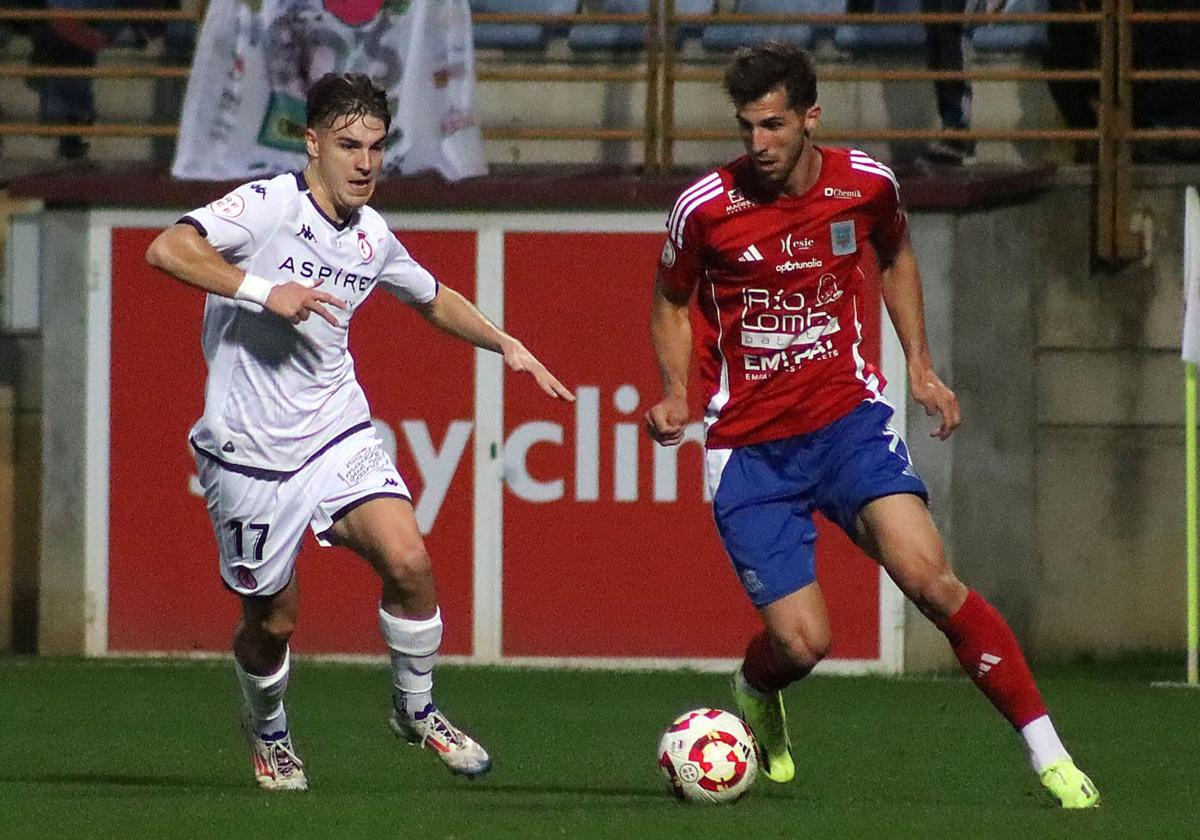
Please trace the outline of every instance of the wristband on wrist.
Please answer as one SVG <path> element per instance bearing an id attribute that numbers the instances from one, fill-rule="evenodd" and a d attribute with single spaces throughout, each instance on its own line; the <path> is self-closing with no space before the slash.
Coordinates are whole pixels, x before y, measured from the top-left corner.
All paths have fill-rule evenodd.
<path id="1" fill-rule="evenodd" d="M 264 278 L 247 272 L 242 282 L 234 294 L 234 299 L 250 301 L 265 307 L 270 292 L 274 285 Z"/>

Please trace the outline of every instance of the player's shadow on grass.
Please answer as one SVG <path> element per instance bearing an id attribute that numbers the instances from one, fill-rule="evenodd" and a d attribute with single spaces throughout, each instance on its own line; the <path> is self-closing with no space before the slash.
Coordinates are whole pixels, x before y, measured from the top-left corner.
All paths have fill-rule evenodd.
<path id="1" fill-rule="evenodd" d="M 247 787 L 236 779 L 222 780 L 206 777 L 159 776 L 140 774 L 131 774 L 96 772 L 24 774 L 10 774 L 0 772 L 0 782 L 58 785 L 105 786 L 135 788 L 139 787 L 154 788 L 224 788 Z"/>

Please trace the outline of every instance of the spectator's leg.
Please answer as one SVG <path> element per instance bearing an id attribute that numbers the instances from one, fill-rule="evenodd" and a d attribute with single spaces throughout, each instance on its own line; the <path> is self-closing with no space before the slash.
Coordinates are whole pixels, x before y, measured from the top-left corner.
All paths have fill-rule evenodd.
<path id="1" fill-rule="evenodd" d="M 933 70 L 963 71 L 965 67 L 963 49 L 965 29 L 961 24 L 931 24 L 926 26 L 926 65 Z M 965 130 L 970 128 L 972 96 L 972 86 L 968 80 L 945 80 L 934 83 L 939 116 L 942 128 L 953 130 Z M 934 160 L 944 157 L 958 159 L 950 162 L 960 162 L 974 154 L 974 142 L 966 140 L 952 140 L 929 145 Z M 964 13 L 966 0 L 922 0 L 922 11 L 932 13 Z"/>
<path id="2" fill-rule="evenodd" d="M 94 93 L 91 80 L 78 78 L 48 78 L 36 85 L 39 93 L 39 117 L 42 122 L 90 125 L 95 121 Z M 75 67 L 93 67 L 96 62 L 95 42 L 85 37 L 91 31 L 46 25 L 33 32 L 33 49 L 29 63 L 36 65 L 59 65 Z M 88 151 L 88 143 L 79 135 L 67 135 L 59 138 L 58 156 L 70 159 L 82 158 Z M 65 37 L 64 33 L 78 37 L 75 41 Z"/>
<path id="3" fill-rule="evenodd" d="M 1095 24 L 1050 24 L 1047 29 L 1048 43 L 1043 63 L 1047 70 L 1085 70 L 1097 68 L 1099 63 L 1099 46 Z M 1096 111 L 1099 94 L 1098 83 L 1091 81 L 1048 81 L 1048 89 L 1067 127 L 1074 129 L 1092 129 L 1097 125 Z M 1058 13 L 1088 11 L 1099 5 L 1097 0 L 1049 0 L 1049 11 Z M 1092 142 L 1082 141 L 1075 144 L 1074 160 L 1078 163 L 1095 161 L 1097 146 Z"/>

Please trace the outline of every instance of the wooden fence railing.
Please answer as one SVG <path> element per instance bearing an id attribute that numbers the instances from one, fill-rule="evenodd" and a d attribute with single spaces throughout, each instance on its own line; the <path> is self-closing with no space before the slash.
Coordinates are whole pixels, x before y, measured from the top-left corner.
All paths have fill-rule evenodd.
<path id="1" fill-rule="evenodd" d="M 1057 24 L 1090 25 L 1099 29 L 1097 65 L 1089 69 L 1068 70 L 969 68 L 961 72 L 920 69 L 859 69 L 842 66 L 821 67 L 821 81 L 870 82 L 932 81 L 958 79 L 995 82 L 1095 81 L 1100 93 L 1095 129 L 1045 127 L 952 131 L 932 129 L 851 129 L 821 132 L 824 139 L 893 141 L 959 138 L 982 141 L 1076 141 L 1096 144 L 1096 254 L 1106 260 L 1136 259 L 1142 246 L 1130 230 L 1132 145 L 1136 143 L 1169 140 L 1200 141 L 1200 127 L 1169 129 L 1133 128 L 1132 87 L 1135 83 L 1200 82 L 1200 70 L 1139 68 L 1134 66 L 1133 31 L 1138 25 L 1200 23 L 1199 12 L 1138 12 L 1134 0 L 1102 0 L 1099 12 L 978 14 L 745 14 L 679 15 L 674 0 L 653 0 L 647 14 L 606 14 L 583 12 L 574 15 L 474 14 L 475 23 L 559 25 L 612 24 L 642 28 L 645 47 L 627 57 L 630 66 L 616 68 L 569 63 L 555 66 L 480 63 L 477 81 L 492 83 L 565 84 L 607 82 L 643 85 L 645 99 L 642 127 L 527 127 L 483 126 L 484 138 L 496 140 L 641 141 L 645 170 L 660 171 L 672 168 L 677 143 L 733 138 L 734 131 L 677 128 L 675 118 L 676 85 L 682 82 L 715 82 L 721 77 L 719 68 L 684 61 L 676 47 L 678 26 L 751 24 L 805 24 L 817 26 L 951 23 L 982 24 Z M 135 63 L 92 67 L 74 67 L 0 63 L 0 78 L 185 79 L 189 68 Z M 69 20 L 121 23 L 201 22 L 199 11 L 107 10 L 0 10 L 0 23 L 30 23 Z M 0 135 L 168 137 L 178 134 L 176 124 L 128 124 L 99 122 L 86 126 L 0 120 Z"/>

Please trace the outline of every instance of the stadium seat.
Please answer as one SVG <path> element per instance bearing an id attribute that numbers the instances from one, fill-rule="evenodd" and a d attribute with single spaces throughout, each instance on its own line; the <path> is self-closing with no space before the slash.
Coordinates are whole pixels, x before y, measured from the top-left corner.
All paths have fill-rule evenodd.
<path id="1" fill-rule="evenodd" d="M 838 27 L 833 38 L 836 46 L 844 50 L 855 52 L 920 51 L 925 49 L 925 28 L 919 24 L 885 24 L 881 25 L 849 24 Z M 921 11 L 921 0 L 875 0 L 874 13 L 916 13 Z"/>
<path id="2" fill-rule="evenodd" d="M 732 25 L 713 25 L 705 27 L 702 38 L 703 47 L 713 51 L 730 51 L 744 45 L 753 45 L 769 40 L 782 41 L 809 48 L 819 28 L 805 24 L 736 24 Z M 846 0 L 737 0 L 734 10 L 740 13 L 753 13 L 840 14 L 846 11 Z"/>
<path id="3" fill-rule="evenodd" d="M 559 25 L 475 23 L 472 28 L 475 48 L 516 49 L 542 49 L 552 37 L 565 31 L 567 27 Z M 472 12 L 523 14 L 573 14 L 578 10 L 579 0 L 470 0 L 469 4 Z"/>
<path id="4" fill-rule="evenodd" d="M 986 25 L 975 27 L 972 36 L 972 44 L 978 52 L 1038 52 L 1047 46 L 1047 28 L 1045 24 L 1014 24 L 1012 25 Z M 1042 13 L 1048 11 L 1048 0 L 1008 0 L 1002 13 Z"/>
<path id="5" fill-rule="evenodd" d="M 645 44 L 645 29 L 639 25 L 603 24 L 576 24 L 572 26 L 568 35 L 568 45 L 576 50 L 606 50 L 639 49 Z M 596 12 L 630 14 L 647 14 L 650 0 L 595 0 L 595 2 L 585 4 L 588 9 Z M 675 14 L 710 14 L 713 9 L 713 0 L 675 0 Z M 681 26 L 677 33 L 677 43 L 699 28 L 694 26 Z"/>

